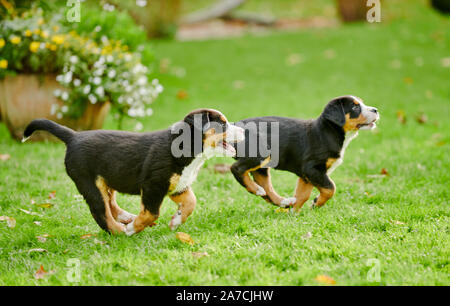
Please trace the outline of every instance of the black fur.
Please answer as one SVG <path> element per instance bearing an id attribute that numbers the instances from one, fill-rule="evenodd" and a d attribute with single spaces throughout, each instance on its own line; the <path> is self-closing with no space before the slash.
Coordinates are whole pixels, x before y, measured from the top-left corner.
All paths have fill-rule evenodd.
<path id="1" fill-rule="evenodd" d="M 195 155 L 176 158 L 171 153 L 171 141 L 178 135 L 173 135 L 170 129 L 144 133 L 137 133 L 120 131 L 97 130 L 77 132 L 46 119 L 38 119 L 32 121 L 25 130 L 24 136 L 29 137 L 35 130 L 44 130 L 51 133 L 65 142 L 67 147 L 65 159 L 66 172 L 74 182 L 78 190 L 82 194 L 89 206 L 94 218 L 102 229 L 108 231 L 105 216 L 105 205 L 100 192 L 96 185 L 96 179 L 100 176 L 105 180 L 108 187 L 122 193 L 137 195 L 142 194 L 142 202 L 146 209 L 154 215 L 159 215 L 160 206 L 169 189 L 170 179 L 173 174 L 181 174 L 184 168 L 193 160 Z M 192 114 L 200 113 L 208 121 L 222 121 L 214 110 L 201 109 L 188 114 L 184 120 L 191 126 L 191 136 L 196 128 L 191 121 Z"/>
<path id="2" fill-rule="evenodd" d="M 238 152 L 237 161 L 232 165 L 231 170 L 237 181 L 245 187 L 243 176 L 245 172 L 260 165 L 270 154 L 260 154 L 256 157 L 248 157 L 249 143 L 253 137 L 267 137 L 269 145 L 272 135 L 270 129 L 268 133 L 263 135 L 259 128 L 259 123 L 267 121 L 269 128 L 271 122 L 279 122 L 279 163 L 273 168 L 291 172 L 315 186 L 334 190 L 334 184 L 328 176 L 326 164 L 329 158 L 338 158 L 344 143 L 345 135 L 343 127 L 346 121 L 345 115 L 349 114 L 349 118 L 356 118 L 361 114 L 361 110 L 350 95 L 334 99 L 327 104 L 322 113 L 317 119 L 309 120 L 303 120 L 292 118 L 270 116 L 245 119 L 235 124 L 241 127 L 251 122 L 256 123 L 257 131 L 246 129 L 245 139 L 246 147 L 245 156 L 242 156 L 242 152 Z M 267 177 L 268 173 L 267 168 L 254 170 Z"/>

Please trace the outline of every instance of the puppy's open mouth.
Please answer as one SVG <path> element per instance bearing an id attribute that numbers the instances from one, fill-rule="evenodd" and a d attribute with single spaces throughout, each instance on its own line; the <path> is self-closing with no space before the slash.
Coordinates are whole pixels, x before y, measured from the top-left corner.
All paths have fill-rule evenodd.
<path id="1" fill-rule="evenodd" d="M 234 147 L 225 141 L 221 141 L 217 144 L 220 148 L 221 147 L 228 153 L 234 156 L 236 153 L 236 151 Z"/>
<path id="2" fill-rule="evenodd" d="M 358 129 L 364 128 L 365 129 L 372 129 L 376 127 L 376 123 L 374 122 L 378 121 L 376 119 L 374 120 L 373 121 L 369 123 L 359 124 L 357 126 Z"/>

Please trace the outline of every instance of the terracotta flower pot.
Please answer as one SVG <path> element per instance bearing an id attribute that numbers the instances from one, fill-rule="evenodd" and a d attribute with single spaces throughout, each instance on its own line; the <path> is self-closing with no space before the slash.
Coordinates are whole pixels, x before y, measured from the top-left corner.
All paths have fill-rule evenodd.
<path id="1" fill-rule="evenodd" d="M 365 20 L 368 9 L 371 9 L 367 5 L 367 0 L 337 0 L 338 8 L 341 18 L 345 22 L 351 22 L 356 21 Z"/>
<path id="2" fill-rule="evenodd" d="M 61 85 L 57 83 L 54 76 L 49 76 L 39 77 L 36 75 L 18 75 L 16 76 L 8 76 L 0 81 L 0 111 L 2 120 L 7 126 L 13 138 L 17 140 L 22 140 L 24 129 L 33 119 L 40 118 L 46 118 L 67 126 L 75 130 L 84 130 L 97 129 L 101 128 L 110 107 L 109 103 L 88 104 L 83 115 L 77 119 L 65 118 L 59 119 L 54 115 L 51 114 L 51 108 L 53 104 L 63 104 L 52 94 L 56 88 L 62 89 Z M 46 132 L 40 131 L 33 134 L 32 140 L 55 140 L 56 138 Z"/>

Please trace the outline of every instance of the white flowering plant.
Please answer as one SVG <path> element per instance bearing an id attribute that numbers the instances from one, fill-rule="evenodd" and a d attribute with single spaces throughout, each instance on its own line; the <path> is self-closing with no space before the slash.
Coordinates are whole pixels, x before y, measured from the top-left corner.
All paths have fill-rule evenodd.
<path id="1" fill-rule="evenodd" d="M 77 117 L 82 115 L 88 103 L 93 104 L 109 102 L 113 108 L 120 116 L 139 117 L 148 116 L 152 114 L 151 104 L 164 89 L 157 79 L 151 79 L 149 70 L 142 62 L 142 54 L 137 50 L 133 51 L 119 40 L 109 39 L 105 34 L 98 39 L 84 35 L 79 35 L 76 31 L 68 29 L 63 23 L 59 22 L 61 15 L 46 19 L 41 9 L 28 13 L 23 13 L 19 16 L 13 16 L 0 21 L 0 79 L 9 74 L 25 73 L 46 74 L 54 74 L 58 83 L 62 85 L 61 89 L 54 90 L 54 94 L 63 104 L 52 106 L 52 111 L 59 119 L 64 116 Z"/>

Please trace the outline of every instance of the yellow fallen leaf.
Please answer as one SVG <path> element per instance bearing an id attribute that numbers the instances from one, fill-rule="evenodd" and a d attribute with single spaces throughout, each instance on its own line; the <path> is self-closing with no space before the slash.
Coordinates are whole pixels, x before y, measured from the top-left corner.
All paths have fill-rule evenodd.
<path id="1" fill-rule="evenodd" d="M 280 208 L 282 207 L 278 208 L 274 211 L 277 213 L 287 213 L 289 212 L 289 208 Z"/>
<path id="2" fill-rule="evenodd" d="M 322 284 L 331 285 L 335 285 L 336 283 L 336 281 L 332 278 L 326 275 L 319 275 L 314 279 L 318 282 Z"/>
<path id="3" fill-rule="evenodd" d="M 52 191 L 51 193 L 50 191 L 48 198 L 50 199 L 54 199 L 56 196 L 56 191 Z"/>
<path id="4" fill-rule="evenodd" d="M 398 225 L 405 225 L 406 223 L 396 220 L 390 220 L 391 223 Z"/>
<path id="5" fill-rule="evenodd" d="M 43 203 L 41 204 L 33 204 L 36 205 L 37 207 L 46 208 L 50 208 L 54 205 L 50 203 Z"/>
<path id="6" fill-rule="evenodd" d="M 182 242 L 187 244 L 194 245 L 194 242 L 190 235 L 186 233 L 182 232 L 177 232 L 176 234 L 176 238 Z"/>

